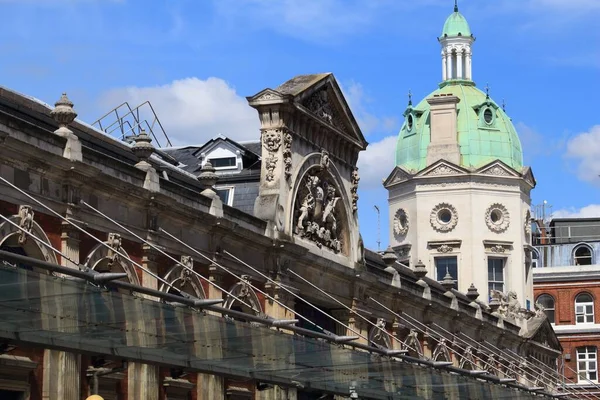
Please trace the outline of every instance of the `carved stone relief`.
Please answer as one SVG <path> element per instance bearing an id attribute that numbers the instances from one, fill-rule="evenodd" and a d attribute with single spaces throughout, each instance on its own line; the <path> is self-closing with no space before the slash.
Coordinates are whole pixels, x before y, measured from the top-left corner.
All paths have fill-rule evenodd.
<path id="1" fill-rule="evenodd" d="M 532 232 L 531 223 L 531 214 L 530 210 L 527 210 L 525 214 L 524 221 L 524 231 L 526 238 L 526 240 L 529 244 L 530 240 L 530 236 Z"/>
<path id="2" fill-rule="evenodd" d="M 281 146 L 282 140 L 281 133 L 280 129 L 276 129 L 272 130 L 263 130 L 261 137 L 263 147 L 267 150 L 268 154 L 265 158 L 266 180 L 267 182 L 271 182 L 275 180 L 275 170 L 277 166 L 278 157 L 276 157 L 276 153 Z"/>
<path id="3" fill-rule="evenodd" d="M 496 165 L 496 166 L 493 167 L 484 171 L 483 170 L 483 174 L 499 176 L 511 176 L 506 170 Z"/>
<path id="4" fill-rule="evenodd" d="M 34 222 L 34 213 L 31 207 L 26 205 L 21 205 L 18 212 L 19 220 L 18 226 L 29 233 L 31 233 L 33 228 Z M 23 232 L 19 231 L 18 242 L 21 246 L 27 241 L 27 235 Z"/>
<path id="5" fill-rule="evenodd" d="M 294 220 L 294 232 L 301 237 L 312 241 L 320 247 L 324 246 L 339 254 L 345 245 L 343 236 L 344 224 L 339 192 L 326 170 L 320 169 L 307 172 L 299 186 L 295 201 Z"/>
<path id="6" fill-rule="evenodd" d="M 430 223 L 434 230 L 441 232 L 448 232 L 454 229 L 458 222 L 458 216 L 457 211 L 455 207 L 448 203 L 440 203 L 431 210 L 430 216 Z"/>
<path id="7" fill-rule="evenodd" d="M 492 232 L 501 233 L 505 231 L 509 228 L 510 222 L 510 217 L 509 213 L 507 209 L 503 204 L 499 203 L 494 203 L 487 208 L 485 215 L 485 220 L 488 227 Z"/>
<path id="8" fill-rule="evenodd" d="M 352 206 L 353 212 L 357 212 L 357 202 L 359 198 L 358 194 L 357 193 L 359 181 L 360 181 L 360 177 L 358 172 L 358 168 L 354 168 L 352 173 L 351 182 L 351 192 Z"/>
<path id="9" fill-rule="evenodd" d="M 442 164 L 437 167 L 428 173 L 427 175 L 446 175 L 455 174 L 459 172 L 459 171 Z"/>
<path id="10" fill-rule="evenodd" d="M 405 236 L 408 232 L 409 228 L 409 220 L 408 213 L 403 209 L 401 208 L 396 211 L 394 218 L 393 224 L 393 228 L 394 234 L 397 238 Z"/>
<path id="11" fill-rule="evenodd" d="M 389 336 L 386 330 L 386 321 L 382 318 L 378 318 L 376 324 L 371 328 L 368 339 L 370 344 L 376 347 L 384 349 L 388 349 L 392 348 Z"/>
<path id="12" fill-rule="evenodd" d="M 288 132 L 286 132 L 283 137 L 283 146 L 284 168 L 284 172 L 286 180 L 290 183 L 292 172 L 292 150 L 291 152 L 292 144 L 292 140 L 293 142 L 292 135 Z"/>
<path id="13" fill-rule="evenodd" d="M 304 104 L 304 106 L 318 117 L 323 120 L 341 130 L 344 131 L 345 129 L 344 125 L 340 117 L 338 112 L 329 100 L 330 94 L 326 87 L 316 92 L 309 97 Z"/>
<path id="14" fill-rule="evenodd" d="M 109 269 L 112 269 L 113 265 L 119 261 L 119 254 L 122 242 L 120 234 L 114 233 L 109 233 L 108 236 L 107 243 L 110 248 L 108 251 L 107 257 L 109 261 L 108 264 Z"/>

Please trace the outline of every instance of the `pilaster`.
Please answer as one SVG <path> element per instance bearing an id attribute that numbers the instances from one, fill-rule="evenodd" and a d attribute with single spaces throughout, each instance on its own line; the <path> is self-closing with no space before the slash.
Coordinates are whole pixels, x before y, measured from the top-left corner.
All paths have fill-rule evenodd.
<path id="1" fill-rule="evenodd" d="M 128 364 L 128 396 L 129 400 L 145 399 L 148 400 L 158 400 L 159 384 L 159 370 L 157 366 L 133 362 Z M 142 266 L 156 275 L 158 271 L 157 256 L 157 252 L 150 246 L 145 243 L 142 247 Z M 136 330 L 131 333 L 136 336 L 138 331 L 146 334 L 137 336 L 136 341 L 140 346 L 149 345 L 153 345 L 150 341 L 154 340 L 152 335 L 146 333 L 152 333 L 153 326 L 150 324 L 146 324 L 144 318 L 140 318 L 139 325 Z M 147 287 L 154 289 L 158 289 L 158 282 L 156 278 L 145 272 L 142 272 L 141 285 Z M 150 296 L 143 296 L 153 300 L 156 300 Z"/>

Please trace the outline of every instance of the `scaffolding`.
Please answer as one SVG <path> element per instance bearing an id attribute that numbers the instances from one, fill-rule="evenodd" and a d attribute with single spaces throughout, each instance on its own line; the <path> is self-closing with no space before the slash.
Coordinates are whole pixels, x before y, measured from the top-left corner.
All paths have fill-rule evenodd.
<path id="1" fill-rule="evenodd" d="M 173 146 L 157 114 L 149 101 L 145 101 L 137 106 L 132 108 L 128 102 L 124 102 L 111 110 L 95 121 L 92 125 L 98 128 L 111 136 L 116 137 L 120 140 L 131 143 L 134 137 L 142 131 L 146 131 L 153 139 L 158 148 L 162 147 L 161 142 L 157 136 L 159 136 L 165 140 L 168 148 Z"/>

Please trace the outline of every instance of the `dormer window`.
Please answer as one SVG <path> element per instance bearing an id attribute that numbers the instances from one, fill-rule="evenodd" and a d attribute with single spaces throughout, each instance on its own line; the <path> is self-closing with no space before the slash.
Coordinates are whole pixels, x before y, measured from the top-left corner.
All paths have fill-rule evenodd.
<path id="1" fill-rule="evenodd" d="M 409 114 L 407 118 L 407 129 L 409 132 L 412 131 L 414 122 L 414 119 L 412 114 Z"/>
<path id="2" fill-rule="evenodd" d="M 210 162 L 215 169 L 227 169 L 236 168 L 237 166 L 237 161 L 236 157 L 225 157 L 221 158 L 213 158 L 209 159 Z"/>

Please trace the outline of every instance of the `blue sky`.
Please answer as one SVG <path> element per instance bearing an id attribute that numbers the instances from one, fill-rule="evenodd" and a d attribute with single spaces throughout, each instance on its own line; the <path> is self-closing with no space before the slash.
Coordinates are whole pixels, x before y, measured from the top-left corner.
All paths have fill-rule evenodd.
<path id="1" fill-rule="evenodd" d="M 378 205 L 382 211 L 381 248 L 387 245 L 387 194 L 380 184 L 393 167 L 393 150 L 410 88 L 416 102 L 435 89 L 441 78 L 440 49 L 436 39 L 454 4 L 449 0 L 0 0 L 3 22 L 0 26 L 0 84 L 52 104 L 66 90 L 83 120 L 90 123 L 125 100 L 135 103 L 151 100 L 174 144 L 198 144 L 220 133 L 239 140 L 258 139 L 258 118 L 243 98 L 268 87 L 273 88 L 297 74 L 333 72 L 346 95 L 370 145 L 360 159 L 361 175 L 359 214 L 362 234 L 367 247 L 377 249 L 377 217 L 373 205 Z M 491 96 L 499 103 L 504 99 L 522 140 L 526 164 L 532 166 L 538 185 L 533 194 L 534 205 L 548 199 L 557 216 L 600 216 L 600 96 L 600 30 L 596 29 L 600 13 L 600 0 L 460 0 L 459 5 L 477 39 L 473 56 L 473 77 L 480 88 L 489 83 Z"/>

